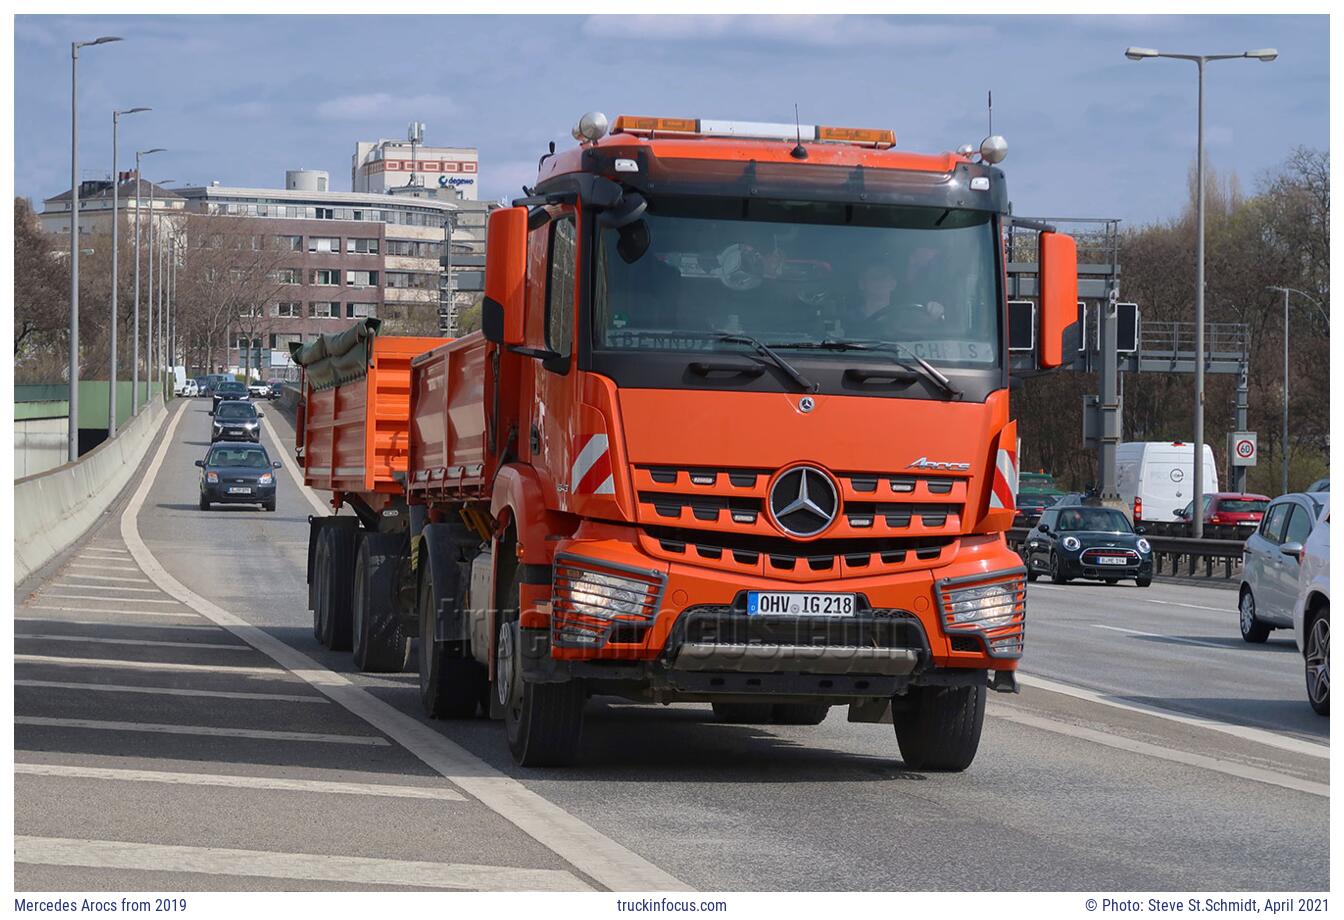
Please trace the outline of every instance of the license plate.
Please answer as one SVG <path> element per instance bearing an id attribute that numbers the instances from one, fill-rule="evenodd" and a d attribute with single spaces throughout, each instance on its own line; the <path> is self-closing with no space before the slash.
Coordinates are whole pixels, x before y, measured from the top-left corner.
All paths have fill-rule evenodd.
<path id="1" fill-rule="evenodd" d="M 228 494 L 251 494 L 252 490 L 250 487 L 228 487 Z"/>
<path id="2" fill-rule="evenodd" d="M 1103 556 L 1098 558 L 1099 564 L 1108 565 L 1123 565 L 1127 564 L 1129 560 L 1125 557 Z"/>
<path id="3" fill-rule="evenodd" d="M 849 617 L 855 614 L 856 598 L 853 594 L 775 592 L 752 592 L 747 593 L 747 611 L 749 615 L 824 616 Z"/>

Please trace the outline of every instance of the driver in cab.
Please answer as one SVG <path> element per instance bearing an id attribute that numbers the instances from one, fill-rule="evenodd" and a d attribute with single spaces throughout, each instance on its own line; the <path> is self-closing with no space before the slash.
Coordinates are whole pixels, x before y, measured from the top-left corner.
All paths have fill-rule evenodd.
<path id="1" fill-rule="evenodd" d="M 869 262 L 859 270 L 857 282 L 858 297 L 846 324 L 852 332 L 860 332 L 865 336 L 879 339 L 907 341 L 935 334 L 944 327 L 945 307 L 932 297 L 921 299 L 919 292 L 930 288 L 927 283 L 919 283 L 920 278 L 929 274 L 928 258 L 920 259 L 921 254 L 934 255 L 930 250 L 920 250 L 911 254 L 909 261 L 912 267 L 917 265 L 925 270 L 908 272 L 904 283 L 887 258 Z"/>

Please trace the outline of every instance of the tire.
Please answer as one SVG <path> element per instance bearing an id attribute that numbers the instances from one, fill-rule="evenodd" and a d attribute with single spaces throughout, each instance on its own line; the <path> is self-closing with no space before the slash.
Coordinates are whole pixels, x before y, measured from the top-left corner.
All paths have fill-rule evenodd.
<path id="1" fill-rule="evenodd" d="M 1305 672 L 1308 699 L 1314 711 L 1323 716 L 1329 716 L 1329 611 L 1328 604 L 1319 608 L 1308 629 L 1304 652 Z"/>
<path id="2" fill-rule="evenodd" d="M 436 614 L 439 598 L 435 596 L 433 580 L 426 564 L 421 567 L 419 586 L 417 593 L 419 629 L 418 656 L 419 684 L 422 707 L 429 717 L 437 719 L 469 719 L 476 715 L 483 688 L 487 683 L 487 670 L 476 660 L 452 655 L 444 643 L 434 641 Z M 447 573 L 446 588 L 456 595 L 457 589 L 456 568 Z"/>
<path id="3" fill-rule="evenodd" d="M 203 494 L 199 497 L 198 504 L 199 509 L 203 511 L 207 511 L 211 510 L 211 503 L 207 500 Z"/>
<path id="4" fill-rule="evenodd" d="M 1146 588 L 1150 586 L 1152 582 L 1151 576 L 1147 577 L 1142 577 L 1136 578 L 1136 585 L 1140 588 Z"/>
<path id="5" fill-rule="evenodd" d="M 525 680 L 522 673 L 522 652 L 518 614 L 518 581 L 515 575 L 497 612 L 499 621 L 495 685 L 498 704 L 503 708 L 506 737 L 515 762 L 523 767 L 565 766 L 575 762 L 579 756 L 587 692 L 582 682 L 573 680 L 559 683 L 533 683 Z"/>
<path id="6" fill-rule="evenodd" d="M 913 687 L 908 691 L 911 698 L 906 709 L 893 713 L 894 728 L 901 755 L 907 769 L 925 771 L 963 771 L 971 764 L 977 751 L 982 731 L 986 697 L 986 686 L 979 685 L 966 687 Z"/>
<path id="7" fill-rule="evenodd" d="M 1255 601 L 1252 592 L 1249 587 L 1242 587 L 1239 603 L 1239 624 L 1242 637 L 1247 643 L 1260 644 L 1266 641 L 1271 631 L 1271 627 L 1259 620 L 1255 612 Z"/>
<path id="8" fill-rule="evenodd" d="M 270 512 L 275 512 L 277 506 L 276 502 L 273 498 L 271 501 L 265 502 L 263 506 L 265 511 Z"/>
<path id="9" fill-rule="evenodd" d="M 787 704 L 773 704 L 772 709 L 773 720 L 776 724 L 787 725 L 814 726 L 820 724 L 827 716 L 831 707 L 829 703 L 789 703 Z"/>
<path id="10" fill-rule="evenodd" d="M 733 724 L 768 724 L 774 720 L 774 705 L 767 703 L 740 703 L 716 702 L 711 705 L 717 721 Z"/>
<path id="11" fill-rule="evenodd" d="M 398 534 L 370 534 L 360 541 L 356 557 L 352 591 L 352 627 L 354 662 L 362 672 L 398 672 L 406 670 L 410 655 L 410 638 L 401 627 L 396 602 L 398 568 L 403 556 L 404 539 Z"/>
<path id="12" fill-rule="evenodd" d="M 355 527 L 329 526 L 323 529 L 318 549 L 319 559 L 323 563 L 319 570 L 320 583 L 317 608 L 315 616 L 319 625 L 319 642 L 332 651 L 349 651 L 352 646 L 351 600 L 355 546 L 357 531 Z"/>
<path id="13" fill-rule="evenodd" d="M 1105 578 L 1103 580 L 1106 585 L 1115 585 L 1119 583 L 1120 579 L 1116 578 Z"/>
<path id="14" fill-rule="evenodd" d="M 1063 575 L 1061 563 L 1057 555 L 1052 552 L 1051 555 L 1050 572 L 1052 583 L 1060 585 L 1067 584 L 1071 579 Z"/>
<path id="15" fill-rule="evenodd" d="M 1025 562 L 1026 574 L 1026 578 L 1028 582 L 1035 582 L 1039 576 L 1035 570 L 1033 564 L 1029 561 Z"/>

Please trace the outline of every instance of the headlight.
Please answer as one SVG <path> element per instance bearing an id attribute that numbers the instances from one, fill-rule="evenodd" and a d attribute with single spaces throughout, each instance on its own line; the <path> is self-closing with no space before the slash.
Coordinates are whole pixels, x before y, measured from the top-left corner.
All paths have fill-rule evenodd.
<path id="1" fill-rule="evenodd" d="M 570 600 L 576 611 L 588 616 L 609 619 L 618 616 L 639 616 L 643 614 L 648 592 L 648 585 L 638 581 L 609 574 L 593 572 L 583 572 L 570 583 Z"/>
<path id="2" fill-rule="evenodd" d="M 1005 625 L 1013 619 L 1017 612 L 1021 583 L 1015 580 L 949 591 L 944 596 L 944 609 L 951 627 L 968 627 L 984 629 Z"/>
<path id="3" fill-rule="evenodd" d="M 274 479 L 273 475 L 270 473 L 264 473 L 259 476 L 258 481 L 258 485 L 269 485 L 273 483 Z"/>
<path id="4" fill-rule="evenodd" d="M 1075 537 L 1071 536 L 1067 536 L 1062 539 L 1062 544 L 1065 549 L 1071 551 L 1076 551 L 1080 549 L 1081 545 L 1080 541 Z"/>
<path id="5" fill-rule="evenodd" d="M 205 478 L 207 483 L 219 483 L 219 476 L 217 472 L 213 471 L 208 471 Z"/>
<path id="6" fill-rule="evenodd" d="M 557 646 L 598 648 L 605 645 L 618 623 L 636 627 L 651 624 L 656 616 L 665 576 L 655 570 L 641 570 L 560 553 L 553 567 L 554 577 L 552 601 L 552 639 Z M 608 568 L 622 569 L 630 574 L 616 574 Z"/>
<path id="7" fill-rule="evenodd" d="M 1141 554 L 1149 554 L 1152 548 L 1150 543 L 1145 538 L 1139 538 L 1136 545 Z"/>

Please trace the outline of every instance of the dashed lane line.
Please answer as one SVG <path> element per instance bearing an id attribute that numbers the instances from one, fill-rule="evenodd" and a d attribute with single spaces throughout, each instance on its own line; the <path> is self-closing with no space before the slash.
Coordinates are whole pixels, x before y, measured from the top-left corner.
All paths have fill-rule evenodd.
<path id="1" fill-rule="evenodd" d="M 73 613 L 101 613 L 162 618 L 185 617 L 197 617 L 195 613 L 189 610 L 175 611 L 144 611 L 103 608 L 76 607 L 52 605 L 28 605 L 17 609 L 21 611 L 37 610 Z M 43 618 L 47 619 L 60 619 L 58 618 Z"/>
<path id="2" fill-rule="evenodd" d="M 1176 643 L 1213 648 L 1228 651 L 1241 651 L 1237 649 L 1233 649 L 1223 644 L 1196 639 L 1154 633 L 1103 624 L 1090 624 L 1095 628 L 1099 628 L 1119 632 L 1126 634 L 1160 639 Z"/>
<path id="3" fill-rule="evenodd" d="M 1232 761 L 1161 746 L 1117 735 L 1038 716 L 1011 706 L 1000 705 L 992 708 L 989 714 L 996 718 L 1053 733 L 1078 738 L 1099 745 L 1148 757 L 1186 765 L 1322 797 L 1329 797 L 1329 785 L 1310 781 L 1286 774 Z"/>
<path id="4" fill-rule="evenodd" d="M 15 654 L 14 663 L 78 667 L 92 670 L 101 668 L 114 669 L 220 673 L 243 675 L 258 675 L 279 678 L 287 676 L 285 669 L 269 666 L 245 666 L 126 660 L 96 658 L 51 656 L 31 654 Z"/>
<path id="5" fill-rule="evenodd" d="M 76 573 L 66 573 L 64 577 L 69 578 L 81 579 L 89 581 L 105 581 L 139 583 L 148 583 L 148 579 L 140 577 L 112 576 L 88 575 Z"/>
<path id="6" fill-rule="evenodd" d="M 119 638 L 95 637 L 55 634 L 30 634 L 16 633 L 13 638 L 17 639 L 102 644 L 173 648 L 225 650 L 253 652 L 250 646 L 231 643 L 224 644 L 218 643 L 184 642 Z"/>
<path id="7" fill-rule="evenodd" d="M 377 885 L 472 891 L 580 891 L 591 890 L 568 871 L 408 861 L 322 854 L 305 854 L 93 840 L 15 836 L 14 841 L 15 863 L 89 868 L 175 872 L 314 881 L 346 882 L 364 886 Z"/>
<path id="8" fill-rule="evenodd" d="M 166 570 L 148 548 L 138 532 L 137 517 L 167 454 L 167 446 L 183 416 L 181 411 L 167 424 L 167 433 L 121 516 L 121 537 L 142 570 L 168 594 L 232 632 L 397 742 L 412 754 L 582 872 L 611 890 L 690 890 L 688 885 L 462 748 L 435 729 L 411 717 L 281 641 L 187 588 Z M 281 443 L 268 420 L 262 420 L 274 442 Z M 284 464 L 298 482 L 292 461 Z"/>
<path id="9" fill-rule="evenodd" d="M 174 772 L 45 764 L 15 763 L 14 774 L 50 777 L 205 786 L 211 787 L 274 790 L 464 802 L 466 797 L 444 786 L 431 787 L 284 778 L 247 775 Z"/>
<path id="10" fill-rule="evenodd" d="M 378 736 L 350 735 L 237 728 L 217 726 L 203 726 L 99 720 L 87 720 L 49 717 L 15 716 L 14 724 L 34 727 L 65 728 L 89 730 L 219 737 L 232 737 L 265 740 L 314 742 L 376 747 L 391 746 L 386 739 Z"/>
<path id="11" fill-rule="evenodd" d="M 77 584 L 61 582 L 56 582 L 51 586 L 69 589 L 115 591 L 133 593 L 142 593 L 159 594 L 160 590 L 156 588 L 143 588 L 115 585 L 105 585 Z M 137 600 L 128 597 L 127 600 Z"/>
<path id="12" fill-rule="evenodd" d="M 320 696 L 271 693 L 251 691 L 234 691 L 204 690 L 164 687 L 19 679 L 14 681 L 15 686 L 55 689 L 73 689 L 82 692 L 107 692 L 245 700 L 329 704 L 329 700 Z"/>
<path id="13" fill-rule="evenodd" d="M 37 599 L 68 599 L 97 600 L 110 603 L 115 602 L 141 604 L 156 604 L 182 606 L 179 601 L 147 598 L 126 598 L 110 597 L 99 595 L 59 594 L 41 593 Z M 119 609 L 107 612 L 132 613 L 136 611 Z"/>
<path id="14" fill-rule="evenodd" d="M 91 569 L 99 571 L 115 571 L 138 572 L 138 568 L 134 566 L 124 566 L 104 564 L 80 563 L 72 562 L 67 565 L 67 568 L 74 568 Z"/>
<path id="15" fill-rule="evenodd" d="M 48 625 L 66 625 L 110 627 L 124 629 L 181 630 L 219 632 L 221 628 L 212 624 L 209 625 L 146 623 L 126 623 L 113 620 L 81 620 L 62 617 L 46 616 L 39 617 L 15 616 L 15 622 Z M 23 612 L 32 608 L 19 608 Z M 80 610 L 76 612 L 84 613 L 89 611 Z"/>

